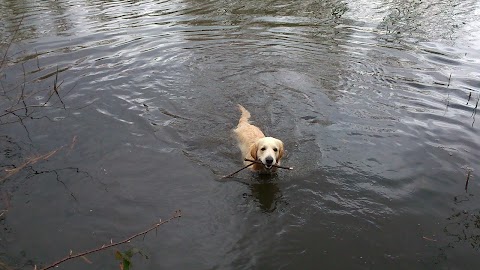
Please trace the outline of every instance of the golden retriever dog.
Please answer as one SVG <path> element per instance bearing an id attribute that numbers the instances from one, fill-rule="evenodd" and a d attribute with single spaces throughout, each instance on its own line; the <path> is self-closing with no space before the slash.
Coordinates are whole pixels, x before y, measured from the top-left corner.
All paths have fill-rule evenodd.
<path id="1" fill-rule="evenodd" d="M 266 173 L 275 172 L 277 168 L 272 165 L 280 165 L 280 161 L 284 153 L 284 148 L 283 143 L 281 140 L 271 137 L 266 137 L 262 131 L 257 127 L 249 123 L 251 115 L 243 106 L 239 105 L 238 106 L 241 112 L 241 116 L 238 123 L 237 127 L 233 130 L 237 140 L 243 158 L 260 161 L 263 164 L 255 164 L 249 167 L 253 172 Z M 252 162 L 244 161 L 246 166 Z"/>

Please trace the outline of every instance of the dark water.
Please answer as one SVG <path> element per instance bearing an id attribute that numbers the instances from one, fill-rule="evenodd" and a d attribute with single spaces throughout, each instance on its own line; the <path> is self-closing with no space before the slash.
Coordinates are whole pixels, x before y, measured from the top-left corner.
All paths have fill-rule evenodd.
<path id="1" fill-rule="evenodd" d="M 44 104 L 57 78 L 59 96 L 53 94 L 46 107 L 21 110 L 0 117 L 1 170 L 11 169 L 58 148 L 51 156 L 28 164 L 22 170 L 1 181 L 1 202 L 0 267 L 7 269 L 33 269 L 74 253 L 124 239 L 181 209 L 183 216 L 141 239 L 117 248 L 120 252 L 137 246 L 149 257 L 134 256 L 134 269 L 479 269 L 480 240 L 479 129 L 475 108 L 480 98 L 480 3 L 471 0 L 377 1 L 106 1 L 0 1 L 0 35 L 3 60 L 0 105 L 3 112 L 17 102 L 22 90 L 28 105 Z M 283 139 L 288 153 L 283 164 L 295 167 L 293 172 L 280 171 L 276 177 L 262 179 L 243 171 L 229 181 L 220 181 L 220 177 L 243 166 L 230 132 L 238 118 L 237 102 L 251 110 L 254 122 L 268 134 Z M 119 269 L 112 250 L 87 256 L 92 265 L 81 259 L 64 263 L 60 269 Z M 467 193 L 464 185 L 471 170 Z"/>

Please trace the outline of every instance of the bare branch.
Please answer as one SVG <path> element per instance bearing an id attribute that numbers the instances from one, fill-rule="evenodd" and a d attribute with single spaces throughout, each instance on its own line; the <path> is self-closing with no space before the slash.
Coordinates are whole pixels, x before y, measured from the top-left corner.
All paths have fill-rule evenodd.
<path id="1" fill-rule="evenodd" d="M 224 178 L 230 178 L 237 173 L 253 165 L 255 163 L 251 163 L 234 172 L 228 175 L 221 177 Z"/>
<path id="2" fill-rule="evenodd" d="M 0 115 L 0 117 L 3 117 L 9 114 L 11 114 L 17 111 L 21 110 L 25 110 L 27 108 L 40 108 L 45 107 L 54 108 L 56 107 L 49 106 L 45 104 L 41 104 L 43 105 L 29 105 L 25 107 L 16 108 L 14 109 L 6 110 L 6 112 Z"/>
<path id="3" fill-rule="evenodd" d="M 158 227 L 175 219 L 181 217 L 181 211 L 177 210 L 169 219 L 159 222 L 155 224 L 151 227 L 143 231 L 133 235 L 119 242 L 113 242 L 113 240 L 110 241 L 110 244 L 105 245 L 105 244 L 100 247 L 90 250 L 75 254 L 71 250 L 69 255 L 53 263 L 42 269 L 43 270 L 54 268 L 60 264 L 72 259 L 76 258 L 83 257 L 89 254 L 98 252 L 109 248 L 130 242 L 133 239 L 146 234 L 153 230 L 157 229 Z"/>
<path id="4" fill-rule="evenodd" d="M 65 145 L 58 148 L 44 154 L 35 156 L 32 157 L 27 159 L 24 163 L 20 164 L 19 166 L 12 169 L 7 169 L 5 170 L 7 174 L 4 177 L 0 178 L 0 183 L 13 175 L 17 173 L 26 167 L 34 164 L 42 160 L 46 160 L 61 150 L 69 145 Z M 75 135 L 73 140 L 71 144 L 70 145 L 70 147 L 74 147 L 73 146 L 76 141 L 76 137 Z"/>
<path id="5" fill-rule="evenodd" d="M 62 81 L 59 85 L 58 82 L 58 76 L 59 70 L 57 65 L 57 67 L 53 88 L 54 91 L 62 104 L 64 109 L 66 109 L 65 105 L 60 96 L 58 92 L 59 88 L 63 82 Z"/>

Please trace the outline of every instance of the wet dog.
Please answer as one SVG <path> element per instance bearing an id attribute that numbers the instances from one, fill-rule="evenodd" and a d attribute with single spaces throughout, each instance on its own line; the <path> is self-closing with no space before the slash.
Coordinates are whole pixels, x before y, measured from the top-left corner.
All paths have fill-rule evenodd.
<path id="1" fill-rule="evenodd" d="M 284 153 L 284 148 L 283 143 L 281 140 L 271 137 L 266 137 L 262 131 L 257 127 L 249 123 L 251 115 L 243 106 L 239 105 L 238 106 L 241 112 L 241 116 L 237 126 L 233 131 L 236 137 L 240 149 L 242 153 L 242 158 L 260 161 L 263 164 L 255 164 L 249 167 L 253 172 L 266 173 L 274 172 L 277 168 L 272 165 L 280 165 L 280 161 Z M 246 166 L 252 162 L 244 161 Z"/>

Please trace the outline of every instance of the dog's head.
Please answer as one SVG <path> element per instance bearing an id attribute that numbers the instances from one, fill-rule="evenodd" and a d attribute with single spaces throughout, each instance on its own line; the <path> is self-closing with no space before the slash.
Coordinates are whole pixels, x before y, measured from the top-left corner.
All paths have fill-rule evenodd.
<path id="1" fill-rule="evenodd" d="M 273 165 L 279 165 L 279 164 L 284 152 L 284 148 L 283 143 L 281 140 L 271 137 L 265 137 L 260 139 L 255 143 L 252 144 L 250 148 L 250 153 L 253 159 L 261 161 L 264 165 L 266 169 L 271 169 Z"/>

